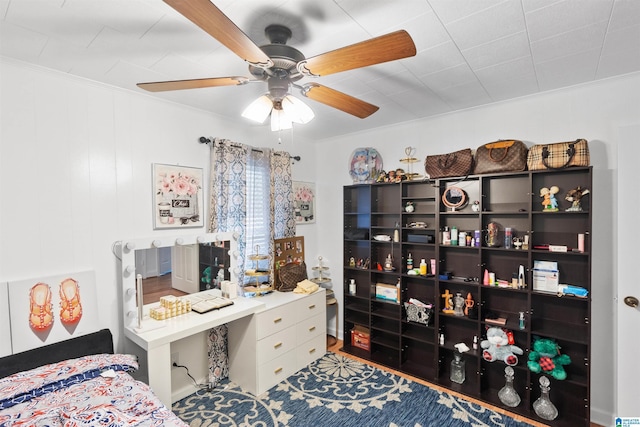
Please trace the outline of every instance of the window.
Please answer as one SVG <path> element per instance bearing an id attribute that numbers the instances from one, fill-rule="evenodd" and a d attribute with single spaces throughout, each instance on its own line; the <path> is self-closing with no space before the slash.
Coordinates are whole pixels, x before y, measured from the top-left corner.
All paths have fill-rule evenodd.
<path id="1" fill-rule="evenodd" d="M 254 254 L 257 252 L 265 255 L 269 253 L 271 240 L 270 199 L 270 167 L 269 156 L 257 150 L 251 150 L 248 163 L 247 172 L 247 188 L 246 245 L 245 269 L 252 269 L 256 268 L 255 261 L 250 260 L 248 255 Z M 269 266 L 260 264 L 261 269 Z M 257 250 L 256 245 L 260 247 Z"/>

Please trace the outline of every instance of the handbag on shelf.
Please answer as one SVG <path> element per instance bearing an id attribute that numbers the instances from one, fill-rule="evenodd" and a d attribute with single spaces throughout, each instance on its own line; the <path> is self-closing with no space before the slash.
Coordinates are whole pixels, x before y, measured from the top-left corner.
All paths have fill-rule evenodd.
<path id="1" fill-rule="evenodd" d="M 561 169 L 574 166 L 590 166 L 590 158 L 588 144 L 585 139 L 578 139 L 574 141 L 545 144 L 538 144 L 530 147 L 527 159 L 528 170 Z"/>
<path id="2" fill-rule="evenodd" d="M 426 156 L 425 163 L 425 170 L 431 180 L 444 177 L 450 177 L 467 176 L 472 172 L 473 166 L 473 156 L 470 148 L 465 149 L 445 154 L 431 155 Z"/>
<path id="3" fill-rule="evenodd" d="M 502 140 L 482 145 L 476 149 L 474 163 L 474 174 L 481 174 L 503 172 L 507 172 L 524 171 L 527 166 L 527 161 L 528 149 L 522 141 L 516 140 Z"/>
<path id="4" fill-rule="evenodd" d="M 308 278 L 306 265 L 304 261 L 299 264 L 295 262 L 288 263 L 279 267 L 277 275 L 277 279 L 275 285 L 275 290 L 282 292 L 288 292 L 292 291 L 296 288 L 298 283 Z"/>

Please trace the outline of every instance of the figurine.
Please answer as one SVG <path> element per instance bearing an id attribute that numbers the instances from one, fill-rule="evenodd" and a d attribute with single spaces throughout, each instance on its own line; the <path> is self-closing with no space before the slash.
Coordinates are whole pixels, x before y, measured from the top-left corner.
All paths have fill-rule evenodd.
<path id="1" fill-rule="evenodd" d="M 470 292 L 467 295 L 466 299 L 464 300 L 465 304 L 464 314 L 467 316 L 469 316 L 469 309 L 473 307 L 475 305 L 475 301 L 474 301 Z"/>
<path id="2" fill-rule="evenodd" d="M 405 212 L 410 213 L 414 212 L 414 206 L 412 201 L 407 201 L 406 204 L 405 208 Z"/>
<path id="3" fill-rule="evenodd" d="M 589 189 L 582 189 L 579 185 L 578 187 L 569 191 L 565 197 L 565 200 L 572 202 L 572 206 L 565 211 L 572 212 L 577 212 L 582 211 L 581 202 L 581 198 L 589 193 Z"/>
<path id="4" fill-rule="evenodd" d="M 475 212 L 479 212 L 480 210 L 480 203 L 477 199 L 476 202 L 475 200 L 471 206 L 472 211 Z"/>
<path id="5" fill-rule="evenodd" d="M 513 245 L 516 250 L 520 250 L 523 245 L 523 239 L 518 237 L 514 237 L 513 240 Z"/>
<path id="6" fill-rule="evenodd" d="M 488 247 L 496 247 L 500 245 L 499 238 L 498 240 L 498 235 L 499 227 L 497 223 L 493 222 L 492 222 L 487 225 L 487 228 L 486 243 Z"/>
<path id="7" fill-rule="evenodd" d="M 543 199 L 542 203 L 544 212 L 558 212 L 558 203 L 555 194 L 559 193 L 559 188 L 556 186 L 552 186 L 549 188 L 545 187 L 540 190 L 540 195 Z"/>
<path id="8" fill-rule="evenodd" d="M 444 300 L 444 304 L 443 313 L 452 314 L 453 314 L 453 299 L 452 301 L 453 294 L 450 293 L 448 289 L 441 296 Z"/>
<path id="9" fill-rule="evenodd" d="M 453 299 L 454 308 L 454 312 L 453 314 L 457 316 L 463 316 L 465 315 L 463 307 L 465 307 L 465 300 L 462 296 L 460 292 L 457 292 L 454 298 Z"/>

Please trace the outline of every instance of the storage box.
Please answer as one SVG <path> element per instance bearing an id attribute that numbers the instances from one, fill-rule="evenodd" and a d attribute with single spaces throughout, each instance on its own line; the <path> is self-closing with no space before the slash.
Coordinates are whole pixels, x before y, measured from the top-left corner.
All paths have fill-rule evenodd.
<path id="1" fill-rule="evenodd" d="M 434 241 L 434 236 L 426 234 L 407 234 L 407 242 L 416 243 L 433 243 Z"/>
<path id="2" fill-rule="evenodd" d="M 364 350 L 370 350 L 370 334 L 369 329 L 359 325 L 356 325 L 351 331 L 351 344 L 352 346 L 360 348 Z"/>
<path id="3" fill-rule="evenodd" d="M 407 321 L 412 322 L 420 323 L 426 325 L 430 323 L 433 313 L 433 309 L 428 307 L 420 306 L 407 302 L 405 302 L 404 305 L 407 317 Z"/>
<path id="4" fill-rule="evenodd" d="M 533 277 L 533 290 L 539 291 L 556 293 L 558 292 L 559 278 L 559 273 L 557 265 L 557 262 L 535 260 L 534 262 Z"/>
<path id="5" fill-rule="evenodd" d="M 376 283 L 376 298 L 395 302 L 399 302 L 399 295 L 400 289 L 394 285 L 387 284 L 381 283 Z"/>

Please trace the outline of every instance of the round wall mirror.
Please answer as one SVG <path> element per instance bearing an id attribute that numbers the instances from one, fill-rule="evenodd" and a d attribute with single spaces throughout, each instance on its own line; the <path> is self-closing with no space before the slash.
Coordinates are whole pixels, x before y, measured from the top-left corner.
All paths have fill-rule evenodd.
<path id="1" fill-rule="evenodd" d="M 446 207 L 452 209 L 450 210 L 460 209 L 467 205 L 468 199 L 466 192 L 460 188 L 455 186 L 449 186 L 444 192 L 442 198 L 443 203 Z"/>

